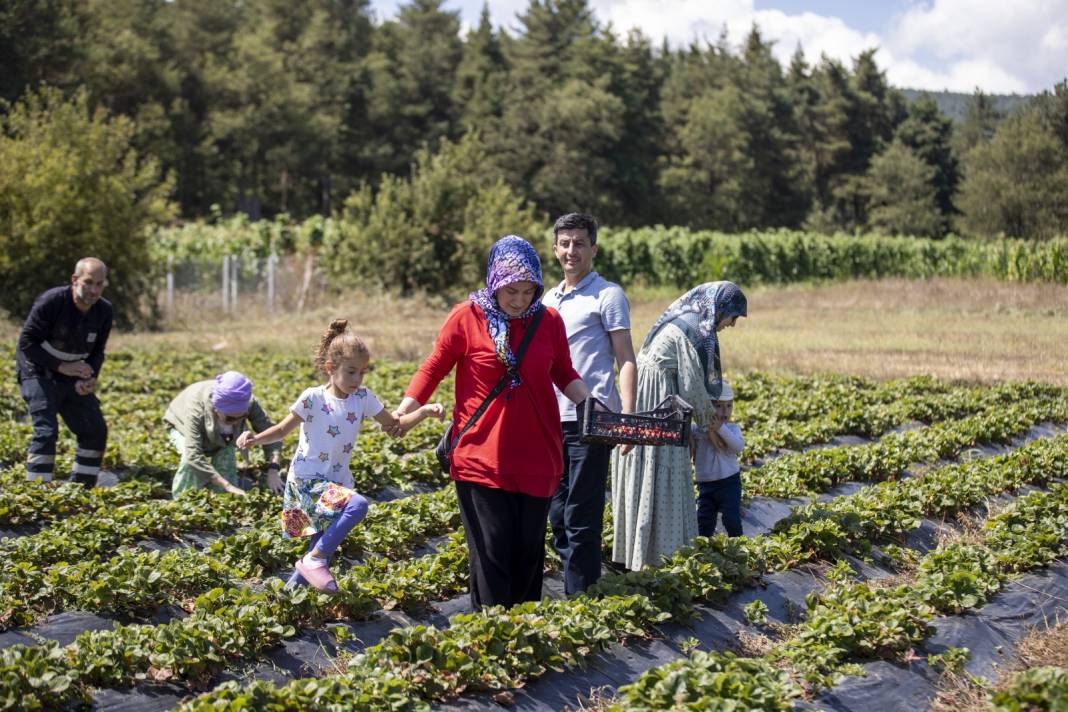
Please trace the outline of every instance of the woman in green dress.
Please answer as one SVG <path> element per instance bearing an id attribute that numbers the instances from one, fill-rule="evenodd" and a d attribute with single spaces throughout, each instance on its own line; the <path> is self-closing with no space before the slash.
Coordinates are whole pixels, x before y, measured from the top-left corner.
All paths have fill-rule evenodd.
<path id="1" fill-rule="evenodd" d="M 176 497 L 186 490 L 205 488 L 237 494 L 245 493 L 237 484 L 236 440 L 247 426 L 258 433 L 274 425 L 252 394 L 253 384 L 247 377 L 237 371 L 229 371 L 209 380 L 193 383 L 172 400 L 164 416 L 169 438 L 181 458 L 172 483 L 172 496 Z M 280 492 L 283 484 L 278 476 L 281 442 L 262 446 L 267 460 L 267 485 L 272 491 Z"/>
<path id="2" fill-rule="evenodd" d="M 699 426 L 705 427 L 711 419 L 713 401 L 721 394 L 722 382 L 718 333 L 735 325 L 737 319 L 747 315 L 747 299 L 735 283 L 722 281 L 703 284 L 694 288 L 672 303 L 650 330 L 637 357 L 637 411 L 650 410 L 670 395 L 678 395 L 694 407 L 694 416 Z M 629 455 L 613 455 L 612 498 L 614 529 L 613 560 L 632 570 L 658 565 L 662 559 L 693 540 L 698 535 L 691 460 L 688 448 L 669 446 L 638 446 Z"/>

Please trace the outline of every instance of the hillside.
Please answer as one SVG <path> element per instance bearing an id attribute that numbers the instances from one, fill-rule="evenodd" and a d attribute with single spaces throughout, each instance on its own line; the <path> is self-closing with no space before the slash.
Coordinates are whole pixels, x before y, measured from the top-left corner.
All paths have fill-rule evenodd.
<path id="1" fill-rule="evenodd" d="M 957 122 L 962 120 L 973 94 L 968 93 L 944 91 L 936 92 L 913 89 L 900 89 L 910 102 L 918 100 L 925 95 L 929 96 L 934 99 L 941 112 Z M 999 112 L 1006 115 L 1012 113 L 1019 107 L 1028 101 L 1032 95 L 1019 95 L 1015 94 L 1003 95 L 990 94 L 990 98 Z"/>

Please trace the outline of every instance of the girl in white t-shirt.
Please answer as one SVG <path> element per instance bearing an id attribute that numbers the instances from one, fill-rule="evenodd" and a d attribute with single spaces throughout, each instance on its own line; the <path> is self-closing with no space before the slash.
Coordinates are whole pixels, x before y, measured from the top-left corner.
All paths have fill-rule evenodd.
<path id="1" fill-rule="evenodd" d="M 289 584 L 310 584 L 323 592 L 336 593 L 337 586 L 328 566 L 330 558 L 349 531 L 367 515 L 367 499 L 355 492 L 349 464 L 362 421 L 373 417 L 389 435 L 399 436 L 428 416 L 444 419 L 444 407 L 438 403 L 425 405 L 411 413 L 396 419 L 369 389 L 362 387 L 362 379 L 369 369 L 370 353 L 363 341 L 348 328 L 347 319 L 335 319 L 322 338 L 315 359 L 315 365 L 329 377 L 326 384 L 306 389 L 293 404 L 288 415 L 279 423 L 257 434 L 246 431 L 238 438 L 237 447 L 242 448 L 279 441 L 300 425 L 299 444 L 290 466 L 284 491 L 282 521 L 284 538 L 309 536 L 308 553 L 297 562 Z"/>

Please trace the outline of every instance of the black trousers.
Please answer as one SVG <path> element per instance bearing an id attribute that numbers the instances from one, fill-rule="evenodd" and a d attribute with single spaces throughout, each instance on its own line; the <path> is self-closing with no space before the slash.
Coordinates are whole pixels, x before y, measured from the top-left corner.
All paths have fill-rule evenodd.
<path id="1" fill-rule="evenodd" d="M 565 592 L 569 595 L 584 591 L 601 577 L 602 557 L 602 533 L 606 494 L 606 483 L 609 466 L 610 446 L 599 443 L 581 443 L 581 425 L 577 422 L 563 422 L 562 426 L 564 467 L 560 486 L 553 498 L 549 512 L 549 518 L 553 533 L 553 545 L 561 557 L 565 584 Z"/>
<path id="2" fill-rule="evenodd" d="M 470 590 L 472 606 L 476 610 L 495 605 L 511 606 L 520 602 L 541 600 L 545 550 L 544 540 L 549 499 L 511 492 L 457 480 L 455 485 L 465 531 L 470 569 Z"/>
<path id="3" fill-rule="evenodd" d="M 103 458 L 107 440 L 107 427 L 95 394 L 79 395 L 75 390 L 74 382 L 39 378 L 31 378 L 20 381 L 20 392 L 27 405 L 33 428 L 33 433 L 27 456 L 27 477 L 50 481 L 53 475 L 58 429 L 58 414 L 75 435 L 77 442 L 74 461 L 74 479 L 87 486 L 95 484 Z"/>
<path id="4" fill-rule="evenodd" d="M 743 531 L 741 516 L 742 487 L 739 473 L 721 480 L 701 482 L 697 482 L 698 493 L 697 506 L 698 529 L 700 536 L 712 537 L 714 535 L 718 518 L 722 517 L 723 525 L 729 537 L 741 536 Z"/>

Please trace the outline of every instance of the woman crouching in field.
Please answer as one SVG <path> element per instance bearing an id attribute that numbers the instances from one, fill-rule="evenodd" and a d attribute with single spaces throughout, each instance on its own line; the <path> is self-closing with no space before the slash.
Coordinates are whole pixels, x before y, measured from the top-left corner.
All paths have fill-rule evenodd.
<path id="1" fill-rule="evenodd" d="M 171 401 L 164 416 L 169 437 L 181 458 L 172 482 L 172 497 L 185 491 L 207 487 L 236 494 L 246 493 L 237 484 L 237 468 L 235 442 L 248 424 L 256 431 L 262 431 L 274 425 L 252 394 L 253 384 L 247 377 L 237 371 L 229 371 L 209 380 L 192 383 Z M 263 448 L 268 464 L 268 486 L 272 491 L 281 492 L 282 484 L 278 476 L 281 445 L 268 445 Z"/>

